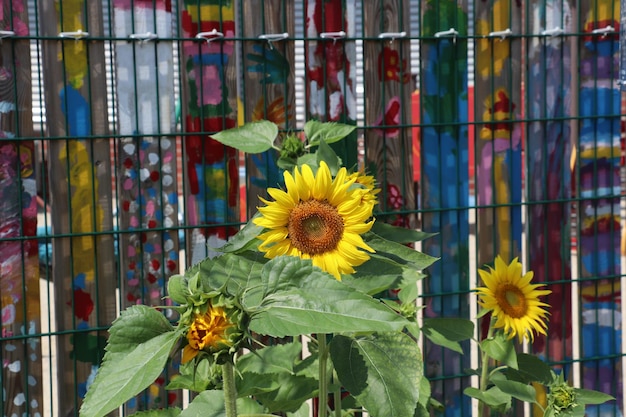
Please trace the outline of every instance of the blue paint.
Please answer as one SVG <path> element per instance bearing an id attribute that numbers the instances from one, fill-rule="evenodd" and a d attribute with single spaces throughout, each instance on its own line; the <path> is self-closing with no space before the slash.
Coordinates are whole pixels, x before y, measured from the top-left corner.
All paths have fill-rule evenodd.
<path id="1" fill-rule="evenodd" d="M 74 289 L 75 289 L 79 288 L 84 290 L 86 287 L 86 274 L 81 272 L 74 279 Z"/>
<path id="2" fill-rule="evenodd" d="M 89 103 L 85 99 L 78 90 L 67 84 L 60 92 L 60 98 L 61 108 L 67 120 L 67 129 L 70 136 L 75 137 L 85 137 L 91 134 L 91 115 Z M 66 113 L 67 109 L 70 112 Z"/>
<path id="3" fill-rule="evenodd" d="M 198 66 L 199 65 L 217 66 L 220 71 L 223 66 L 228 66 L 228 55 L 224 54 L 216 53 L 206 53 L 208 54 L 196 55 L 192 56 L 191 59 L 194 65 Z"/>

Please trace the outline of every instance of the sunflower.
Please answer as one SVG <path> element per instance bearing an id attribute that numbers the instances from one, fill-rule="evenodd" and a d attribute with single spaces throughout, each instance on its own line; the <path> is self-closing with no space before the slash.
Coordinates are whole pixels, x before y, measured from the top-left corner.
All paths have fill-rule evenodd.
<path id="1" fill-rule="evenodd" d="M 378 203 L 377 194 L 381 191 L 379 188 L 375 188 L 375 179 L 373 176 L 367 175 L 362 171 L 358 171 L 348 175 L 347 179 L 350 180 L 354 179 L 355 184 L 358 185 L 361 190 L 363 203 L 371 204 L 374 206 Z"/>
<path id="2" fill-rule="evenodd" d="M 530 284 L 534 274 L 531 270 L 522 276 L 522 265 L 516 257 L 508 266 L 498 254 L 495 260 L 495 268 L 489 267 L 490 271 L 482 270 L 478 271 L 483 282 L 487 286 L 477 288 L 479 303 L 484 309 L 490 310 L 495 319 L 494 328 L 503 328 L 509 339 L 517 335 L 521 344 L 524 337 L 529 337 L 532 342 L 534 338 L 533 330 L 546 336 L 546 322 L 548 312 L 542 307 L 550 307 L 549 305 L 540 301 L 538 297 L 550 294 L 551 290 L 540 290 L 541 284 Z"/>
<path id="3" fill-rule="evenodd" d="M 349 274 L 354 272 L 354 267 L 362 264 L 370 258 L 365 251 L 374 252 L 362 239 L 361 234 L 370 230 L 374 221 L 372 217 L 373 204 L 362 204 L 363 189 L 359 187 L 353 188 L 355 178 L 348 179 L 346 168 L 341 168 L 333 180 L 327 163 L 321 162 L 316 174 L 306 165 L 295 169 L 293 177 L 288 171 L 284 173 L 286 191 L 273 188 L 268 189 L 268 193 L 275 201 L 260 200 L 267 205 L 259 208 L 260 216 L 254 219 L 254 224 L 270 229 L 258 236 L 263 242 L 258 248 L 265 253 L 265 257 L 272 258 L 283 255 L 289 255 L 312 260 L 313 264 L 333 275 L 336 279 L 341 280 L 341 274 Z"/>
<path id="4" fill-rule="evenodd" d="M 182 363 L 185 363 L 196 357 L 200 351 L 205 351 L 211 353 L 215 353 L 221 350 L 228 350 L 234 343 L 229 333 L 236 329 L 235 326 L 229 319 L 224 308 L 217 306 L 209 306 L 207 312 L 202 314 L 197 314 L 191 324 L 186 336 L 188 343 L 183 350 Z"/>

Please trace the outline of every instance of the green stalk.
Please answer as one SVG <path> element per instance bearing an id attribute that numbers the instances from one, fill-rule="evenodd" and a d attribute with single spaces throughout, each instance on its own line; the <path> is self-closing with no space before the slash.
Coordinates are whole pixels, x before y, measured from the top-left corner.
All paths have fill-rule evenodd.
<path id="1" fill-rule="evenodd" d="M 340 385 L 337 377 L 336 372 L 333 371 L 332 375 L 333 377 L 333 381 L 335 388 L 333 395 L 334 417 L 342 417 L 341 392 L 341 385 Z"/>
<path id="2" fill-rule="evenodd" d="M 328 361 L 328 348 L 326 338 L 326 334 L 318 334 L 319 376 L 318 405 L 319 403 L 318 412 L 318 417 L 327 417 L 328 385 L 327 363 Z"/>
<path id="3" fill-rule="evenodd" d="M 489 357 L 486 352 L 481 350 L 481 358 L 482 362 L 481 375 L 479 386 L 480 391 L 485 392 L 487 388 L 489 379 Z M 486 410 L 486 405 L 483 401 L 479 401 L 478 408 L 479 406 L 478 412 L 479 410 L 478 417 L 487 417 Z M 493 329 L 494 319 L 492 316 L 490 320 L 487 334 L 486 339 L 490 339 L 493 335 L 494 327 Z"/>
<path id="4" fill-rule="evenodd" d="M 226 361 L 222 366 L 223 370 L 223 387 L 225 402 L 225 407 L 226 417 L 237 417 L 237 408 L 236 403 L 237 397 L 234 374 L 234 366 L 230 361 Z"/>

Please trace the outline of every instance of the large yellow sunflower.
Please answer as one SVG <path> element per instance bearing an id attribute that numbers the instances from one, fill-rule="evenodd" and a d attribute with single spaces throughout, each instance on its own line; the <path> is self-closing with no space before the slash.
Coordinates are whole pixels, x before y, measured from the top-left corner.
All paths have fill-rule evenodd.
<path id="1" fill-rule="evenodd" d="M 263 242 L 259 247 L 268 259 L 283 255 L 289 255 L 312 260 L 313 264 L 333 275 L 336 279 L 341 280 L 341 274 L 349 274 L 354 272 L 354 267 L 362 264 L 369 259 L 369 255 L 362 250 L 374 252 L 362 239 L 361 234 L 370 230 L 374 221 L 371 217 L 373 204 L 362 204 L 362 188 L 350 188 L 356 179 L 348 179 L 346 169 L 341 167 L 334 180 L 326 163 L 321 162 L 316 174 L 306 165 L 295 169 L 293 177 L 288 171 L 284 173 L 286 191 L 273 188 L 268 189 L 268 193 L 275 201 L 262 200 L 267 206 L 259 208 L 260 217 L 255 218 L 254 223 L 269 230 L 258 236 Z"/>
<path id="2" fill-rule="evenodd" d="M 485 286 L 477 288 L 479 299 L 479 304 L 484 308 L 491 311 L 495 319 L 494 328 L 503 328 L 510 339 L 517 335 L 521 344 L 524 337 L 534 340 L 534 331 L 546 335 L 546 323 L 548 312 L 542 307 L 550 307 L 549 305 L 540 301 L 538 297 L 550 294 L 551 290 L 540 290 L 543 284 L 530 284 L 533 277 L 532 270 L 522 275 L 522 265 L 516 257 L 508 266 L 504 261 L 498 254 L 495 260 L 495 267 L 489 267 L 489 271 L 485 270 L 478 270 L 479 274 Z"/>

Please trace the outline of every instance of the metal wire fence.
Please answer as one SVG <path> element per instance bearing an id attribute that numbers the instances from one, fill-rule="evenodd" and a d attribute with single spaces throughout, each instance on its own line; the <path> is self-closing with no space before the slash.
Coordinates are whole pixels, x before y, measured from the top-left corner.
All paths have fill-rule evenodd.
<path id="1" fill-rule="evenodd" d="M 281 182 L 275 154 L 243 155 L 210 139 L 210 134 L 246 121 L 270 119 L 286 131 L 299 129 L 307 119 L 357 124 L 356 133 L 336 148 L 346 165 L 363 167 L 375 176 L 381 189 L 377 220 L 438 233 L 419 249 L 442 259 L 430 268 L 421 288 L 424 317 L 476 317 L 476 302 L 470 290 L 477 285 L 476 268 L 492 262 L 497 253 L 509 260 L 516 257 L 552 290 L 548 334 L 529 347 L 577 385 L 610 393 L 618 400 L 592 409 L 589 415 L 618 416 L 623 415 L 622 282 L 622 102 L 618 82 L 620 10 L 618 0 L 456 0 L 102 0 L 1 0 L 0 12 L 0 274 L 2 393 L 3 416 L 63 416 L 75 414 L 103 355 L 108 326 L 124 307 L 138 303 L 161 305 L 167 278 L 209 255 L 250 217 L 266 188 Z M 446 416 L 472 416 L 471 402 L 461 392 L 471 381 L 476 351 L 462 356 L 424 342 L 424 368 Z M 176 362 L 151 388 L 124 407 L 123 413 L 184 403 L 185 393 L 163 389 L 177 366 Z"/>

